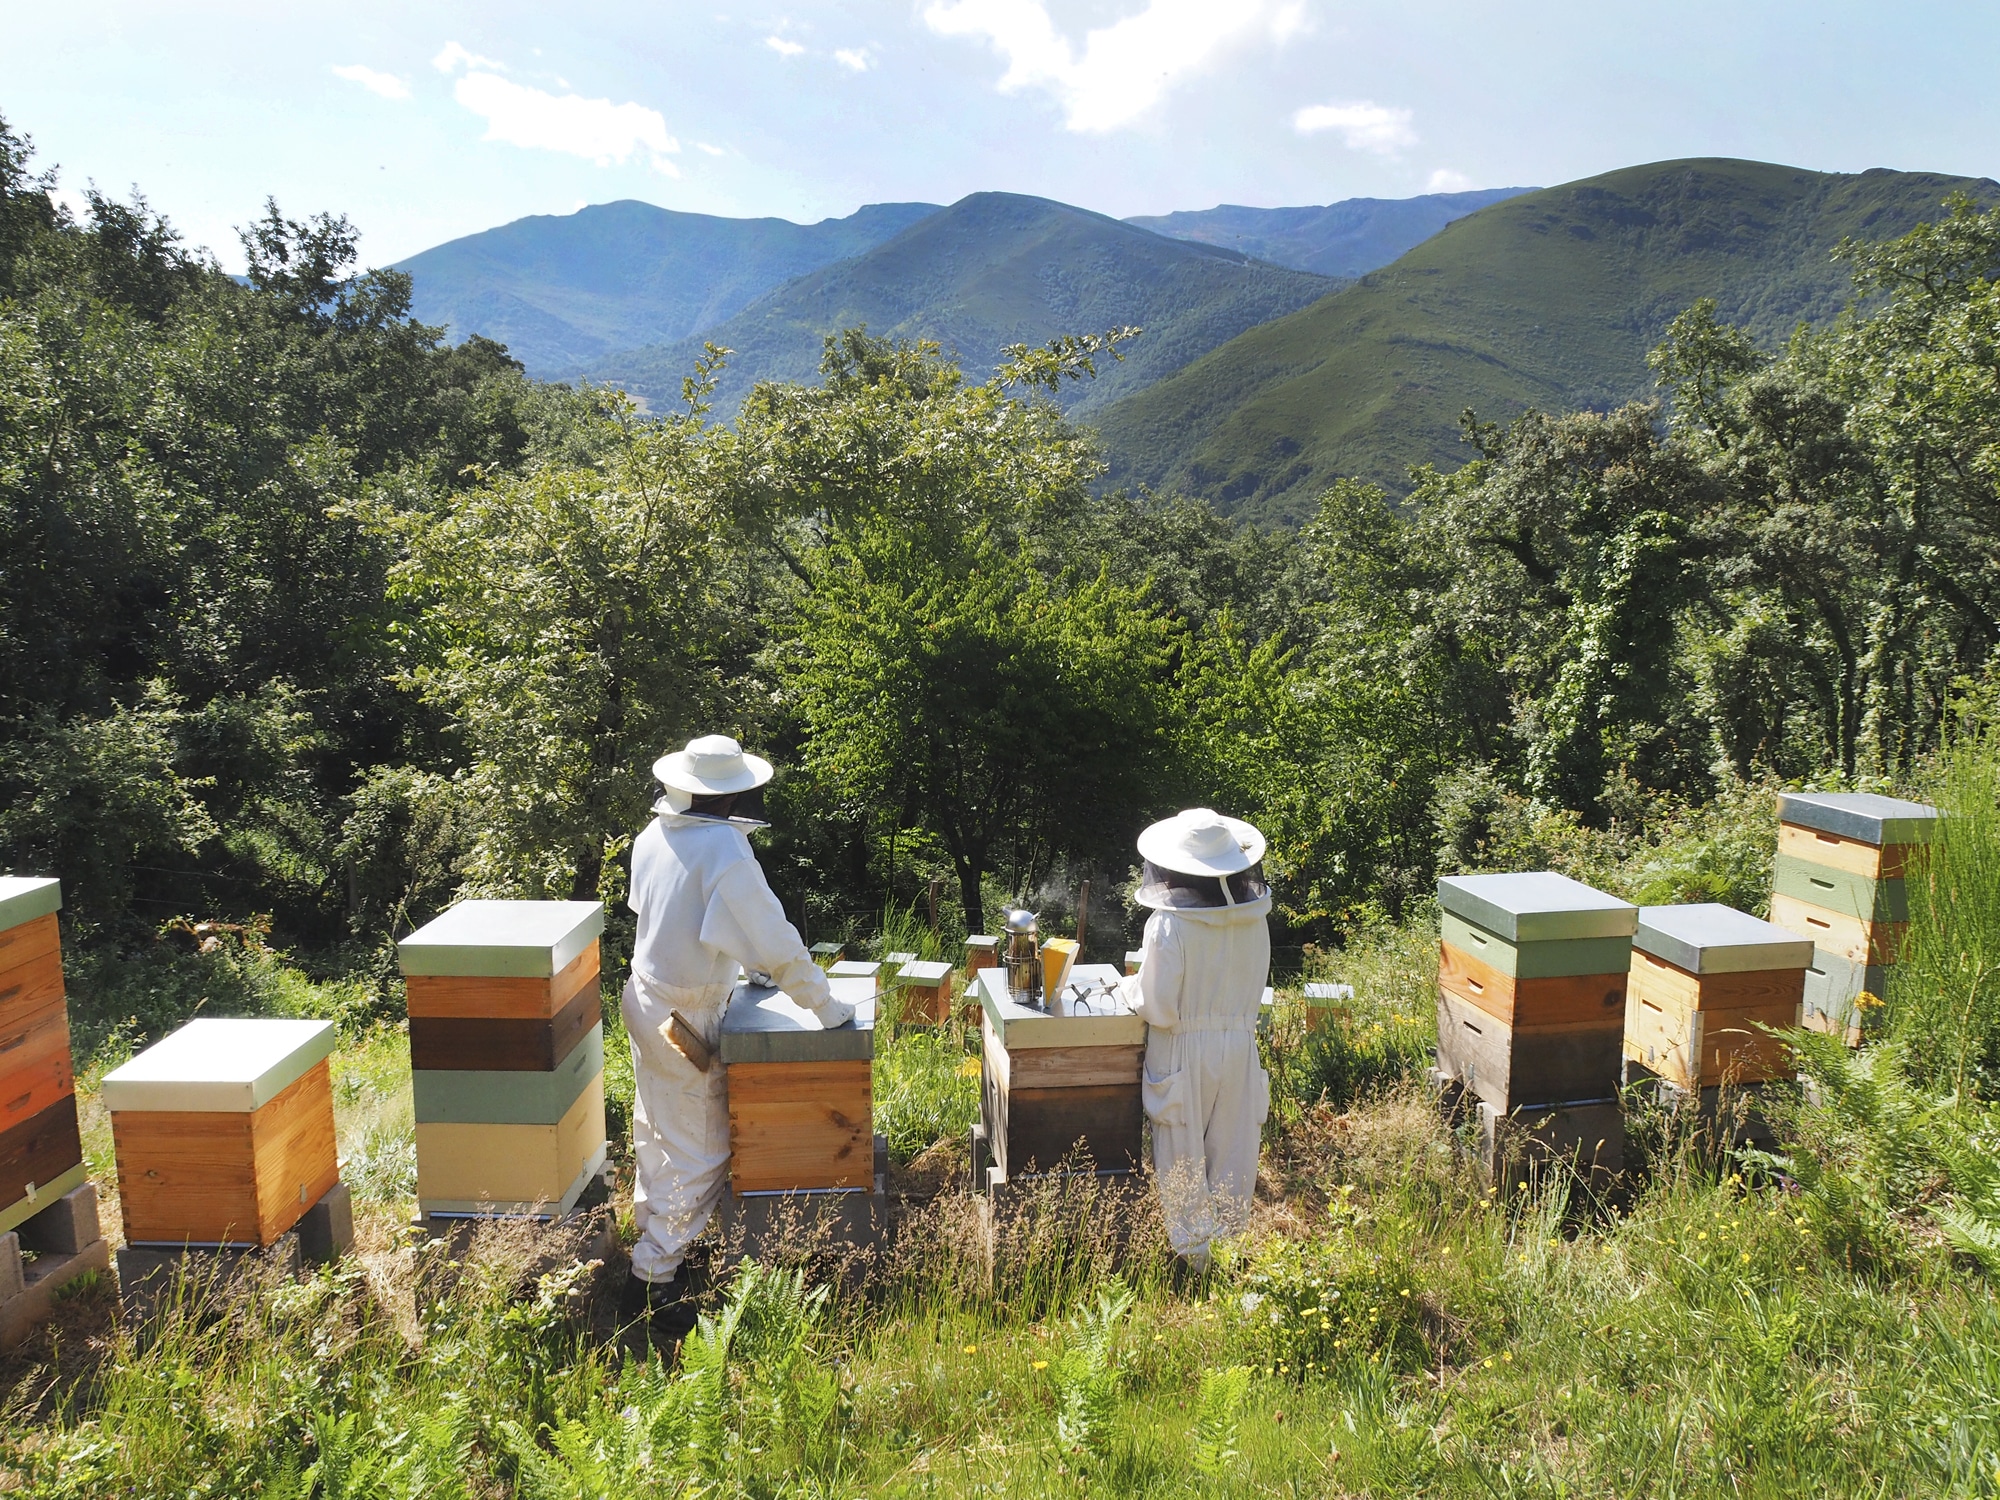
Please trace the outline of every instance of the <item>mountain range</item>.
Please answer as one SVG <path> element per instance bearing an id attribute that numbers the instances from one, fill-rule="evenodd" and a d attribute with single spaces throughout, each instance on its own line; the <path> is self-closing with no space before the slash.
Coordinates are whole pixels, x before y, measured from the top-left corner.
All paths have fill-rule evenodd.
<path id="1" fill-rule="evenodd" d="M 1344 279 L 1356 278 L 1391 262 L 1450 223 L 1488 205 L 1534 189 L 1515 187 L 1417 196 L 1400 200 L 1360 198 L 1319 206 L 1268 209 L 1223 205 L 1207 210 L 1128 218 L 1125 222 L 1169 236 L 1213 245 L 1275 264 Z"/>

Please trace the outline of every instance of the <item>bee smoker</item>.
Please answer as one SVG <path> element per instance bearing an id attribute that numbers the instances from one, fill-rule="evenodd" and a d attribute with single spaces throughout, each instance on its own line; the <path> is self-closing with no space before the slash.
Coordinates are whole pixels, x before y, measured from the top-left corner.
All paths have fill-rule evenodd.
<path id="1" fill-rule="evenodd" d="M 1005 942 L 1004 959 L 1009 992 L 1018 1003 L 1039 1007 L 1041 1003 L 1042 974 L 1037 914 L 1023 909 L 1007 911 L 1004 924 Z"/>

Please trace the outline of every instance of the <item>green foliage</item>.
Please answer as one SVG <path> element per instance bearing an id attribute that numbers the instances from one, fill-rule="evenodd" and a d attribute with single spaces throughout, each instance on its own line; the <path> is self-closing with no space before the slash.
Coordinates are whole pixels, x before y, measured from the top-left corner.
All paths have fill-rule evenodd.
<path id="1" fill-rule="evenodd" d="M 941 1141 L 962 1141 L 979 1116 L 977 1061 L 949 1027 L 931 1028 L 910 1027 L 898 1029 L 891 1040 L 879 1039 L 873 1066 L 873 1128 L 886 1136 L 892 1161 L 903 1164 Z"/>
<path id="2" fill-rule="evenodd" d="M 1055 1440 L 1060 1451 L 1087 1459 L 1101 1459 L 1107 1450 L 1121 1377 L 1115 1358 L 1114 1340 L 1119 1322 L 1134 1306 L 1135 1293 L 1117 1281 L 1099 1295 L 1095 1304 L 1071 1318 L 1071 1338 L 1050 1372 L 1055 1391 Z"/>
<path id="3" fill-rule="evenodd" d="M 1242 1456 L 1238 1447 L 1241 1414 L 1252 1373 L 1246 1365 L 1234 1365 L 1224 1369 L 1203 1370 L 1191 1435 L 1191 1462 L 1197 1473 L 1210 1482 L 1224 1481 L 1236 1472 Z"/>

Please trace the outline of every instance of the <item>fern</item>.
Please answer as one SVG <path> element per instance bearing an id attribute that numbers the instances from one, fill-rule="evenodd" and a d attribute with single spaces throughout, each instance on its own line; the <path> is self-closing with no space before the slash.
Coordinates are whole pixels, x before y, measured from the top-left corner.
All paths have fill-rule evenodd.
<path id="1" fill-rule="evenodd" d="M 1112 1359 L 1112 1343 L 1118 1323 L 1134 1304 L 1134 1293 L 1116 1278 L 1110 1289 L 1100 1294 L 1095 1306 L 1071 1320 L 1076 1338 L 1056 1362 L 1052 1372 L 1057 1394 L 1057 1442 L 1062 1451 L 1094 1458 L 1102 1457 L 1108 1437 L 1118 1392 L 1119 1376 Z"/>
<path id="2" fill-rule="evenodd" d="M 1247 1393 L 1250 1373 L 1248 1367 L 1239 1365 L 1217 1370 L 1203 1370 L 1196 1416 L 1192 1434 L 1192 1462 L 1196 1471 L 1208 1480 L 1221 1480 L 1235 1469 L 1240 1454 L 1237 1446 L 1242 1406 Z"/>
<path id="3" fill-rule="evenodd" d="M 374 1500 L 381 1491 L 386 1462 L 381 1452 L 366 1446 L 357 1438 L 358 1418 L 353 1412 L 338 1418 L 326 1413 L 315 1417 L 312 1424 L 317 1455 L 302 1477 L 306 1493 L 315 1494 L 319 1500 Z"/>

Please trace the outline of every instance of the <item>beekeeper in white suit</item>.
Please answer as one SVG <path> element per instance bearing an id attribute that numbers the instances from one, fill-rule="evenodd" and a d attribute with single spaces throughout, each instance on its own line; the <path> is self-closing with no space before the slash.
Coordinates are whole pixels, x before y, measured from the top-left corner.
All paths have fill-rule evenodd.
<path id="1" fill-rule="evenodd" d="M 721 1197 L 730 1153 L 726 1074 L 719 1059 L 705 1058 L 717 1045 L 722 1015 L 741 970 L 767 977 L 830 1029 L 851 1020 L 853 1007 L 832 997 L 827 980 L 771 890 L 746 834 L 761 826 L 761 789 L 772 777 L 772 766 L 724 735 L 700 737 L 656 762 L 653 773 L 665 789 L 650 823 L 633 846 L 629 903 L 637 918 L 631 976 L 622 996 L 622 1013 L 632 1048 L 636 1077 L 633 1139 L 636 1170 L 634 1212 L 639 1237 L 631 1255 L 634 1278 L 658 1324 L 664 1314 L 670 1337 L 693 1323 L 682 1266 L 687 1248 L 706 1226 Z"/>
<path id="2" fill-rule="evenodd" d="M 1272 901 L 1260 867 L 1266 840 L 1250 823 L 1194 808 L 1147 827 L 1137 841 L 1145 867 L 1137 902 L 1154 910 L 1144 931 L 1142 966 L 1123 984 L 1148 1031 L 1142 1093 L 1153 1131 L 1155 1169 L 1169 1241 L 1176 1252 L 1198 1264 L 1206 1261 L 1210 1239 L 1240 1230 L 1247 1221 L 1256 1179 L 1262 1125 L 1269 1111 L 1269 1079 L 1259 1059 L 1256 1029 L 1271 957 L 1267 918 Z"/>

